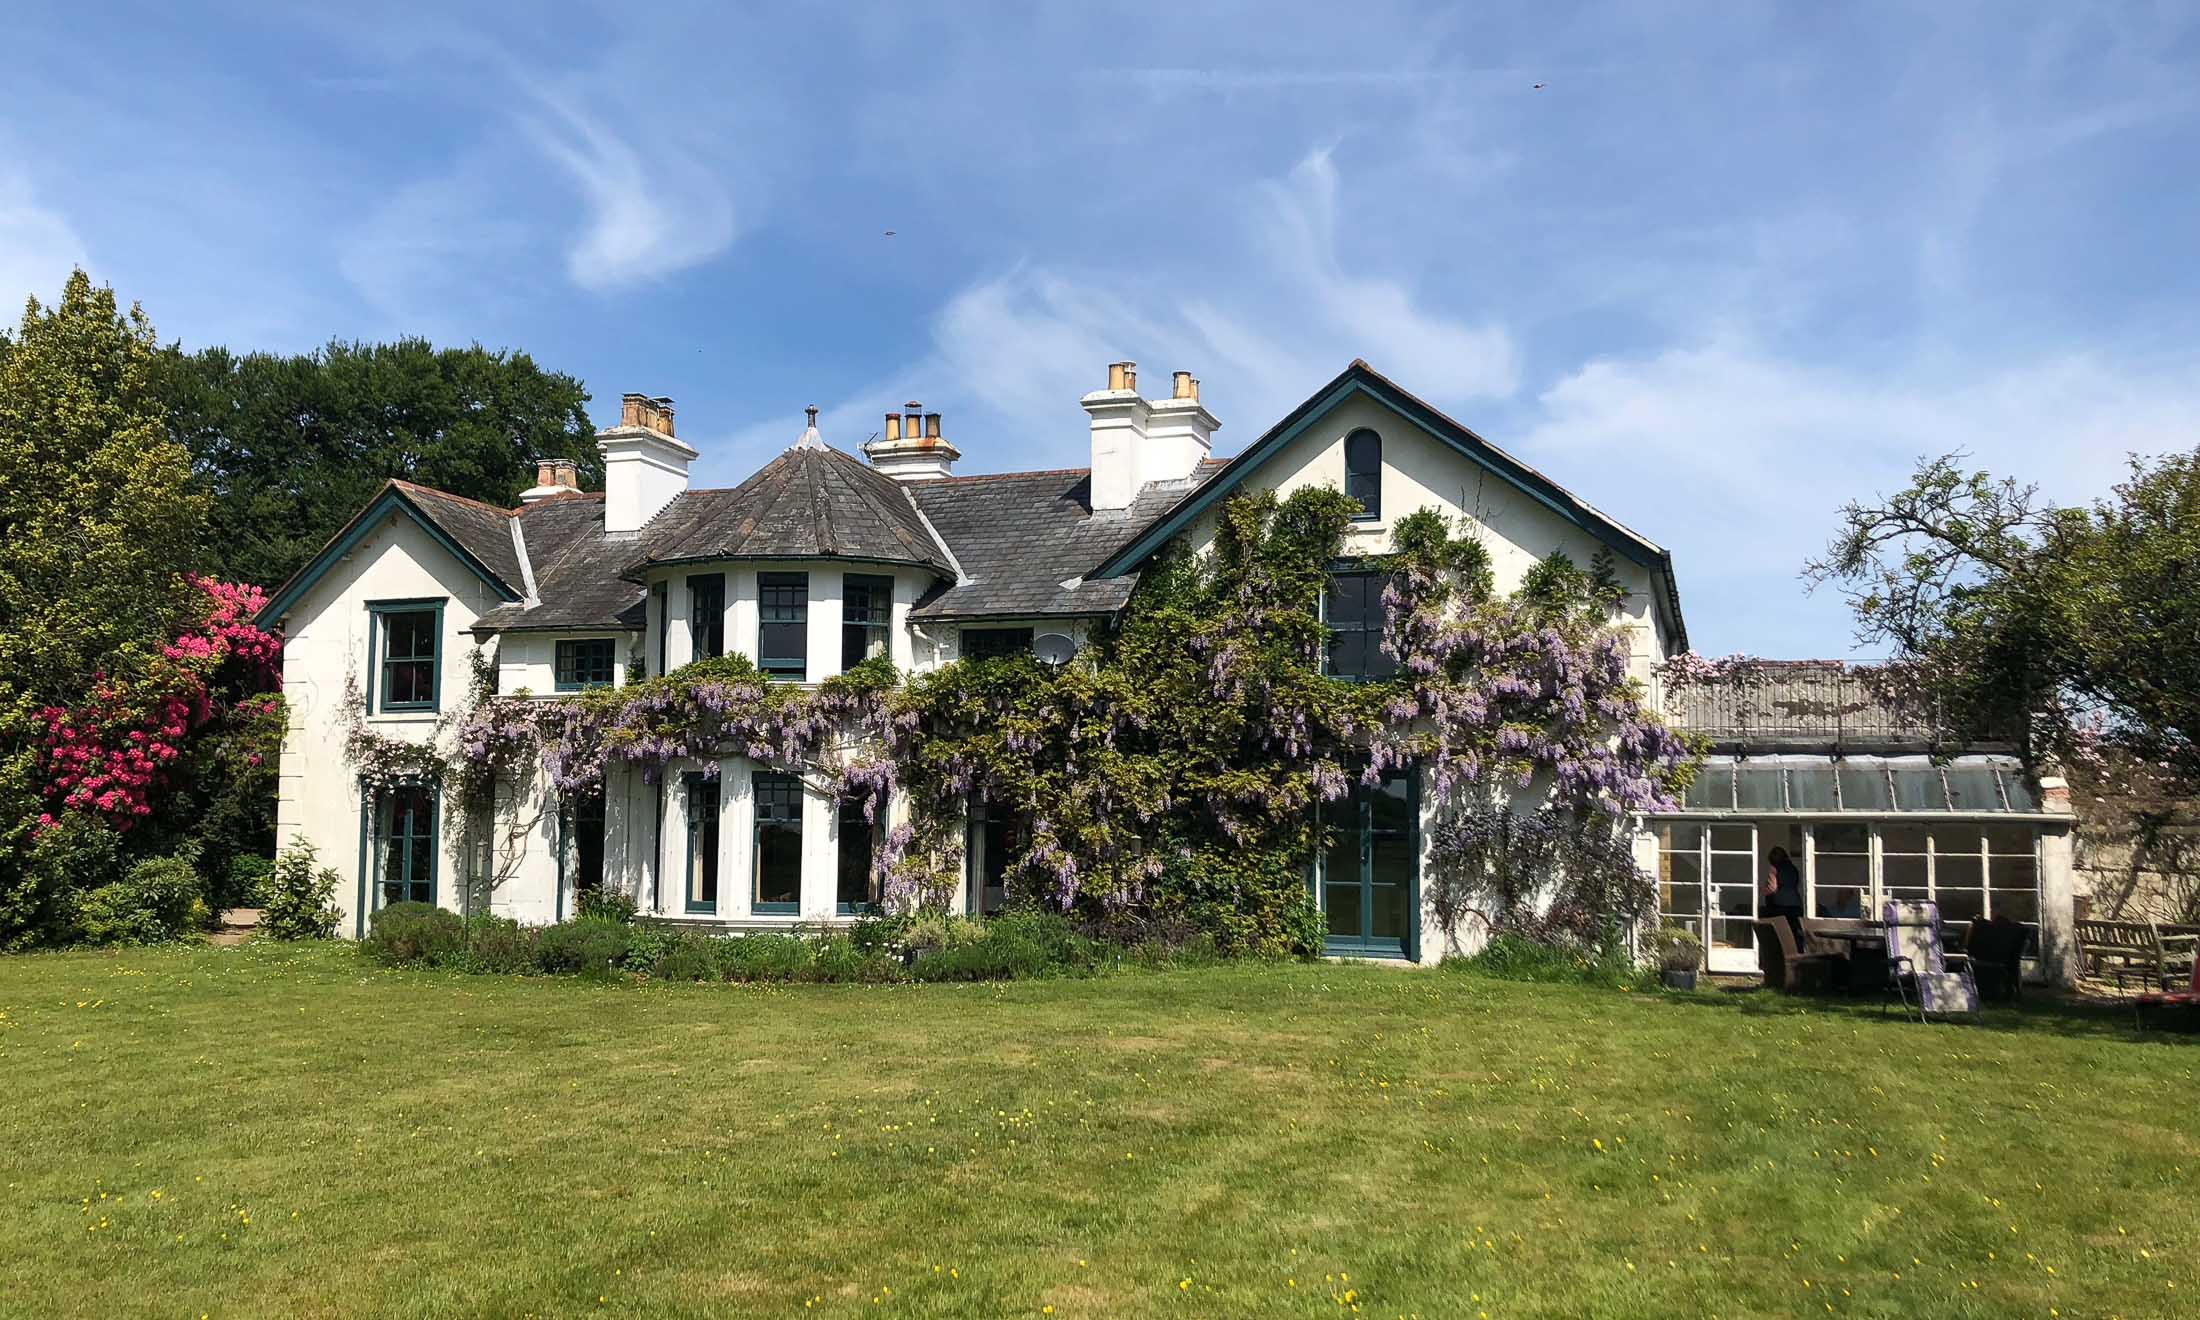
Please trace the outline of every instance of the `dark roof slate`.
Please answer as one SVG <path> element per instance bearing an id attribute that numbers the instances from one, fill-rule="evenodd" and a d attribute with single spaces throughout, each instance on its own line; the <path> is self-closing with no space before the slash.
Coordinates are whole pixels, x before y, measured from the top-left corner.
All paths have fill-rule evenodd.
<path id="1" fill-rule="evenodd" d="M 1082 577 L 1213 471 L 1204 463 L 1196 478 L 1148 485 L 1127 510 L 1091 511 L 1089 471 L 1082 469 L 953 477 L 913 483 L 908 488 L 940 536 L 952 547 L 962 572 L 961 579 L 921 601 L 913 617 L 934 619 L 1072 616 L 1115 613 L 1128 601 L 1136 576 L 1082 582 Z"/>
<path id="2" fill-rule="evenodd" d="M 523 590 L 522 569 L 512 541 L 511 512 L 475 500 L 395 478 L 389 484 L 404 495 L 426 517 L 491 571 L 502 583 L 516 593 Z"/>
<path id="3" fill-rule="evenodd" d="M 952 579 L 955 560 L 919 515 L 904 486 L 860 460 L 818 443 L 791 447 L 734 489 L 688 491 L 677 497 L 642 530 L 640 556 L 629 555 L 628 572 L 637 574 L 653 564 L 725 559 L 839 559 L 917 565 Z"/>
<path id="4" fill-rule="evenodd" d="M 606 539 L 602 531 L 604 500 L 600 492 L 554 497 L 517 511 L 541 603 L 530 609 L 522 603 L 507 604 L 481 617 L 475 625 L 477 631 L 576 631 L 601 630 L 640 631 L 645 625 L 646 597 L 643 588 L 620 575 L 634 555 L 634 541 Z"/>

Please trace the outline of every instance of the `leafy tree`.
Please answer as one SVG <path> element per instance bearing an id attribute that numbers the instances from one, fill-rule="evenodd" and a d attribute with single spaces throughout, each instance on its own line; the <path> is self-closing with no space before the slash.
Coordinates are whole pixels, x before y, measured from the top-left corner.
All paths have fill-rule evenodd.
<path id="1" fill-rule="evenodd" d="M 171 348 L 160 361 L 159 385 L 171 434 L 189 450 L 194 469 L 214 497 L 204 570 L 218 578 L 273 587 L 296 570 L 392 476 L 506 507 L 535 481 L 537 457 L 571 457 L 578 463 L 584 485 L 600 486 L 602 468 L 585 407 L 588 395 L 576 379 L 539 368 L 528 355 L 474 347 L 437 349 L 420 338 L 388 344 L 333 343 L 312 355 L 236 354 L 217 347 L 190 354 Z"/>
<path id="2" fill-rule="evenodd" d="M 1960 736 L 2018 733 L 2037 755 L 2086 753 L 2102 737 L 2191 783 L 2200 781 L 2200 452 L 2130 462 L 2130 477 L 2092 507 L 2058 507 L 2032 487 L 1962 468 L 1960 454 L 1921 462 L 1908 489 L 1876 503 L 1852 502 L 1843 511 L 1844 527 L 1824 557 L 1806 567 L 1806 580 L 1838 586 L 1852 605 L 1861 642 L 1892 646 L 1908 699 L 1932 703 Z"/>
<path id="3" fill-rule="evenodd" d="M 113 292 L 76 271 L 52 309 L 30 300 L 15 336 L 0 335 L 0 632 L 0 948 L 63 920 L 57 884 L 68 868 L 32 862 L 33 832 L 40 828 L 39 743 L 42 709 L 74 701 L 109 673 L 124 671 L 152 657 L 202 599 L 185 577 L 205 525 L 206 499 L 192 486 L 188 453 L 167 436 L 155 383 L 158 351 L 152 327 L 140 309 L 119 312 Z"/>

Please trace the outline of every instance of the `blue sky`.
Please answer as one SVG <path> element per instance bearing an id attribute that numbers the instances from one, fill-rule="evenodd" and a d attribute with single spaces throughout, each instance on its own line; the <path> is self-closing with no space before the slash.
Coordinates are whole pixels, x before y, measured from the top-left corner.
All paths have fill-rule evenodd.
<path id="1" fill-rule="evenodd" d="M 1896 488 L 1915 456 L 1957 449 L 2072 500 L 2106 490 L 2126 455 L 2200 443 L 2200 21 L 2183 5 L 1388 5 L 1343 6 L 901 6 L 427 6 L 309 17 L 302 6 L 10 6 L 0 36 L 24 82 L 0 114 L 0 299 L 54 293 L 73 262 L 145 305 L 165 339 L 281 350 L 409 334 L 519 348 L 586 381 L 602 422 L 626 389 L 673 395 L 704 484 L 735 482 L 799 433 L 804 404 L 820 404 L 827 439 L 852 450 L 904 399 L 943 412 L 966 472 L 1084 464 L 1080 396 L 1116 357 L 1197 374 L 1232 453 L 1357 355 L 1674 551 L 1694 643 L 1708 653 L 1843 654 L 1851 638 L 1841 602 L 1795 581 L 1847 497 Z"/>

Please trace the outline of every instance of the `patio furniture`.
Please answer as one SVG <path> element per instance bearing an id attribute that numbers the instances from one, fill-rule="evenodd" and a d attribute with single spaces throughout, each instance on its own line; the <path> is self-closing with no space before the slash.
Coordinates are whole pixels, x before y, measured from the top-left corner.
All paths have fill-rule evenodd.
<path id="1" fill-rule="evenodd" d="M 1965 943 L 1964 952 L 1982 996 L 1993 1001 L 2014 1000 L 2021 997 L 2022 954 L 2030 934 L 2022 924 L 2005 917 L 1972 921 Z"/>
<path id="2" fill-rule="evenodd" d="M 2189 1015 L 2192 1010 L 2200 1009 L 2200 967 L 2194 967 L 2183 991 L 2164 990 L 2157 993 L 2144 993 L 2134 1000 L 2134 1028 L 2144 1029 L 2144 1012 L 2150 1008 L 2169 1008 L 2185 1010 Z"/>
<path id="3" fill-rule="evenodd" d="M 1883 908 L 1891 982 L 1907 1013 L 1914 1006 L 1923 1022 L 1932 1014 L 1978 1013 L 1979 995 L 1965 956 L 1943 953 L 1938 906 L 1931 902 L 1888 901 Z"/>
<path id="4" fill-rule="evenodd" d="M 1783 919 L 1776 918 L 1755 921 L 1757 943 L 1765 985 L 1794 993 L 1809 989 L 1823 990 L 1829 981 L 1831 957 L 1820 953 L 1803 953 L 1798 949 L 1791 926 Z"/>
<path id="5" fill-rule="evenodd" d="M 1826 950 L 1834 960 L 1829 964 L 1836 985 L 1852 994 L 1883 990 L 1886 982 L 1886 936 L 1883 927 L 1849 919 L 1806 920 L 1807 948 Z"/>
<path id="6" fill-rule="evenodd" d="M 2113 960 L 2117 985 L 2120 990 L 2127 970 L 2137 969 L 2143 988 L 2149 975 L 2165 992 L 2173 974 L 2183 972 L 2189 980 L 2199 935 L 2166 932 L 2156 921 L 2137 922 L 2082 918 L 2075 923 L 2080 956 L 2100 975 L 2104 963 Z"/>

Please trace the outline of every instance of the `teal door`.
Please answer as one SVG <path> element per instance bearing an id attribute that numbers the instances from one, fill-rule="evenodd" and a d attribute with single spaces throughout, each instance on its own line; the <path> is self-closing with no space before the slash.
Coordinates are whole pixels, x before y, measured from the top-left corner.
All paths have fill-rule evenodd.
<path id="1" fill-rule="evenodd" d="M 1327 951 L 1344 956 L 1407 958 L 1417 954 L 1417 802 L 1411 773 L 1391 770 L 1375 786 L 1365 786 L 1355 777 L 1349 794 L 1324 806 L 1324 822 L 1331 840 L 1320 861 L 1319 894 L 1328 925 Z"/>

